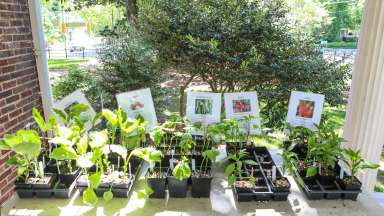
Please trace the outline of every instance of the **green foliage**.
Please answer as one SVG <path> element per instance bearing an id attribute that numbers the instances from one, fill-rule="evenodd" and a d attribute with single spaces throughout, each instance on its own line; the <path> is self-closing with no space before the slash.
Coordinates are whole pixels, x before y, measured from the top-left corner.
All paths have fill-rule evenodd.
<path id="1" fill-rule="evenodd" d="M 185 154 L 192 149 L 195 145 L 196 144 L 194 139 L 190 133 L 184 133 L 181 137 L 180 143 L 179 144 L 183 155 L 184 154 Z"/>
<path id="2" fill-rule="evenodd" d="M 376 169 L 380 167 L 380 166 L 381 165 L 377 164 L 370 163 L 363 158 L 359 150 L 355 151 L 351 149 L 344 149 L 343 151 L 342 158 L 341 158 L 347 165 L 351 174 L 351 176 L 356 177 L 356 175 L 358 172 L 358 171 L 366 169 Z"/>
<path id="3" fill-rule="evenodd" d="M 98 92 L 103 94 L 104 101 L 106 107 L 116 107 L 115 95 L 124 92 L 148 87 L 151 88 L 151 92 L 157 109 L 160 109 L 163 102 L 161 97 L 162 97 L 165 91 L 160 85 L 163 80 L 163 67 L 156 51 L 150 46 L 143 41 L 139 34 L 132 27 L 120 26 L 115 35 L 110 35 L 105 38 L 105 42 L 101 48 L 99 55 L 99 60 L 102 66 L 96 73 L 96 80 Z"/>
<path id="4" fill-rule="evenodd" d="M 181 181 L 190 177 L 192 173 L 188 163 L 188 159 L 187 158 L 183 156 L 181 160 L 179 160 L 178 164 L 175 166 L 172 173 L 175 178 L 180 181 Z"/>
<path id="5" fill-rule="evenodd" d="M 19 130 L 16 134 L 12 135 L 5 135 L 0 141 L 0 150 L 12 150 L 16 153 L 8 160 L 8 164 L 13 165 L 17 165 L 18 167 L 17 171 L 18 177 L 23 179 L 26 181 L 28 178 L 30 173 L 38 173 L 38 164 L 37 157 L 39 156 L 41 149 L 41 142 L 37 132 L 30 130 Z"/>
<path id="6" fill-rule="evenodd" d="M 294 145 L 292 145 L 285 149 L 284 148 L 282 156 L 283 160 L 283 166 L 282 166 L 284 175 L 285 174 L 294 175 L 296 170 L 298 157 L 296 153 L 292 152 Z"/>
<path id="7" fill-rule="evenodd" d="M 220 153 L 216 148 L 214 148 L 206 150 L 202 153 L 203 159 L 200 166 L 200 173 L 203 169 L 202 170 L 203 166 L 203 165 L 205 161 L 205 170 L 206 172 L 207 168 L 208 161 L 214 162 L 216 158 Z"/>
<path id="8" fill-rule="evenodd" d="M 249 165 L 257 165 L 255 161 L 251 160 L 243 160 L 243 158 L 249 154 L 245 149 L 241 149 L 240 151 L 234 154 L 231 154 L 227 156 L 226 160 L 231 160 L 231 161 L 225 170 L 224 175 L 228 177 L 228 186 L 233 185 L 237 177 L 243 178 L 242 177 L 242 169 L 244 164 Z"/>
<path id="9" fill-rule="evenodd" d="M 170 65 L 192 75 L 196 75 L 208 83 L 213 92 L 226 92 L 256 90 L 262 103 L 261 113 L 267 127 L 280 127 L 286 116 L 288 101 L 292 90 L 310 91 L 325 94 L 328 101 L 333 105 L 342 103 L 342 92 L 347 86 L 349 67 L 339 62 L 331 63 L 324 60 L 316 41 L 310 38 L 300 37 L 292 33 L 286 17 L 287 9 L 283 0 L 266 2 L 259 0 L 253 1 L 211 0 L 197 3 L 191 0 L 176 1 L 172 0 L 141 0 L 139 4 L 139 25 L 145 39 L 158 49 L 161 58 Z"/>
<path id="10" fill-rule="evenodd" d="M 48 66 L 49 70 L 62 70 L 67 72 L 72 69 L 79 69 L 79 66 L 82 64 L 86 62 L 86 60 L 72 59 L 49 59 L 48 62 Z"/>

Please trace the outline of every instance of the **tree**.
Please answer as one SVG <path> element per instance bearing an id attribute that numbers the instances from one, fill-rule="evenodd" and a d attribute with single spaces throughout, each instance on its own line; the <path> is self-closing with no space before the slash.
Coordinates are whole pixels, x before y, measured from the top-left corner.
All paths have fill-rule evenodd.
<path id="1" fill-rule="evenodd" d="M 339 63 L 329 63 L 325 61 L 314 40 L 294 34 L 286 16 L 288 11 L 284 0 L 268 1 L 256 0 L 252 1 L 244 0 L 211 0 L 205 1 L 183 0 L 140 0 L 139 4 L 138 25 L 145 39 L 158 49 L 160 57 L 170 66 L 178 68 L 193 77 L 198 76 L 208 83 L 214 92 L 225 92 L 257 90 L 263 105 L 261 110 L 266 120 L 266 125 L 270 127 L 278 127 L 285 118 L 287 104 L 291 90 L 311 91 L 325 94 L 329 103 L 334 104 L 342 103 L 342 92 L 346 86 L 349 68 Z"/>

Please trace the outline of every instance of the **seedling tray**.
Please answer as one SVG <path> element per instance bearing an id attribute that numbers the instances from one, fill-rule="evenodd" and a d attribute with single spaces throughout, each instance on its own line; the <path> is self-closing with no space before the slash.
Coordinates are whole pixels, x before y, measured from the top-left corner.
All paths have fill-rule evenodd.
<path id="1" fill-rule="evenodd" d="M 252 201 L 268 201 L 272 200 L 277 201 L 286 201 L 289 194 L 290 184 L 288 189 L 287 187 L 283 190 L 277 190 L 273 187 L 270 173 L 272 168 L 275 164 L 267 149 L 264 147 L 254 147 L 246 149 L 250 154 L 250 158 L 255 161 L 258 165 L 249 167 L 245 166 L 245 170 L 248 174 L 252 174 L 251 170 L 253 167 L 253 175 L 256 180 L 255 186 L 252 191 L 240 191 L 233 185 L 233 191 L 236 197 L 239 202 Z M 276 167 L 276 178 L 282 177 L 281 172 Z"/>
<path id="2" fill-rule="evenodd" d="M 359 193 L 361 193 L 361 190 L 343 190 L 340 186 L 338 182 L 336 180 L 330 184 L 326 185 L 321 184 L 316 178 L 310 178 L 310 179 L 300 176 L 300 175 L 296 170 L 296 174 L 294 178 L 303 192 L 306 194 L 307 198 L 311 200 L 330 199 L 339 199 L 356 200 L 358 196 Z M 343 175 L 346 176 L 346 174 Z"/>

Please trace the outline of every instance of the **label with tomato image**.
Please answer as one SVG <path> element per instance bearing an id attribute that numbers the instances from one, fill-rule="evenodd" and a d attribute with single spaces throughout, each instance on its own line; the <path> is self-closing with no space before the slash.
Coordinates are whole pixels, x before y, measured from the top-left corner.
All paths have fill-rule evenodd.
<path id="1" fill-rule="evenodd" d="M 319 124 L 321 120 L 321 116 L 323 108 L 324 100 L 324 95 L 297 91 L 292 91 L 288 111 L 287 118 L 287 122 L 293 126 L 300 126 L 308 128 L 312 130 L 316 130 L 316 126 L 314 126 Z"/>

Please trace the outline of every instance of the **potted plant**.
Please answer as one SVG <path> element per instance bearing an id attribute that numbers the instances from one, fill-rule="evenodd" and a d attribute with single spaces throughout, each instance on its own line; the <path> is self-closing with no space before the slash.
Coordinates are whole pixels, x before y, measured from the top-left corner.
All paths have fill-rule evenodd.
<path id="1" fill-rule="evenodd" d="M 167 177 L 169 193 L 170 197 L 182 198 L 186 197 L 188 188 L 188 179 L 191 175 L 192 174 L 191 169 L 189 165 L 189 160 L 184 156 L 183 155 L 179 161 L 172 171 L 172 175 L 168 175 Z"/>
<path id="2" fill-rule="evenodd" d="M 208 167 L 208 163 L 209 161 L 214 162 L 219 153 L 218 149 L 213 148 L 212 149 L 206 150 L 202 153 L 203 159 L 199 170 L 195 170 L 192 175 L 192 197 L 209 197 L 210 193 L 211 184 L 212 178 L 212 174 L 210 168 Z"/>
<path id="3" fill-rule="evenodd" d="M 243 174 L 244 172 L 243 167 L 244 163 L 246 165 L 257 166 L 256 162 L 252 160 L 244 160 L 242 159 L 249 155 L 249 154 L 244 148 L 237 153 L 227 155 L 226 161 L 227 159 L 230 163 L 226 166 L 225 170 L 224 175 L 228 177 L 228 186 L 232 186 L 237 180 L 244 181 L 243 178 Z"/>
<path id="4" fill-rule="evenodd" d="M 344 176 L 343 174 L 343 178 L 338 181 L 340 185 L 343 190 L 360 190 L 361 186 L 361 182 L 357 179 L 356 175 L 360 170 L 369 169 L 376 169 L 380 167 L 380 165 L 376 164 L 370 163 L 363 159 L 359 150 L 355 151 L 351 149 L 343 149 L 342 160 L 347 166 L 350 172 L 350 176 Z"/>
<path id="5" fill-rule="evenodd" d="M 0 150 L 12 150 L 15 154 L 6 162 L 10 165 L 17 165 L 17 177 L 15 182 L 16 190 L 21 198 L 28 197 L 32 197 L 33 193 L 32 189 L 51 189 L 55 181 L 55 174 L 50 174 L 44 173 L 43 163 L 38 161 L 38 157 L 41 152 L 41 141 L 39 136 L 37 132 L 32 130 L 19 130 L 16 134 L 12 135 L 5 135 L 3 139 L 0 142 Z M 50 195 L 50 192 L 47 194 Z"/>
<path id="6" fill-rule="evenodd" d="M 158 162 L 159 166 L 157 168 L 156 165 L 156 161 L 155 163 L 150 165 L 150 167 L 149 171 L 146 176 L 147 178 L 147 185 L 152 189 L 152 193 L 149 198 L 164 198 L 166 193 L 165 194 L 166 186 L 166 180 L 168 171 L 168 167 L 162 167 L 162 162 L 161 158 Z M 161 156 L 162 157 L 163 157 L 163 153 L 161 151 L 162 150 L 161 145 L 166 134 L 162 129 L 161 127 L 156 127 L 150 134 L 152 139 L 155 146 L 160 149 Z"/>

